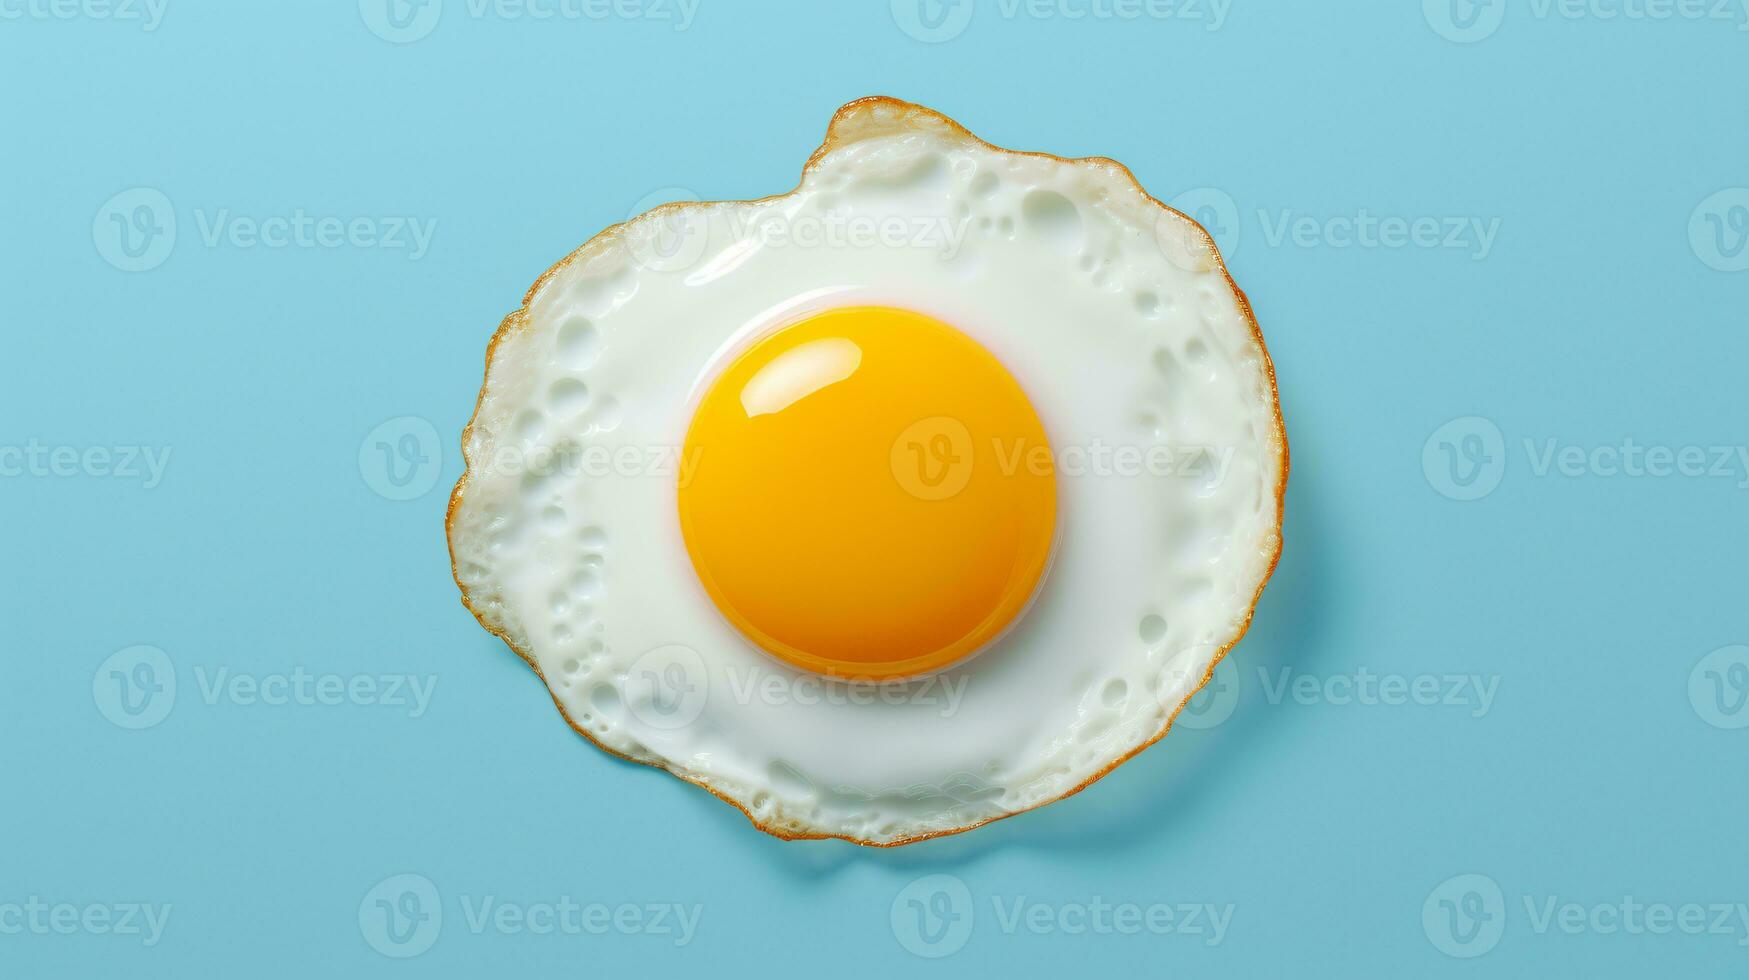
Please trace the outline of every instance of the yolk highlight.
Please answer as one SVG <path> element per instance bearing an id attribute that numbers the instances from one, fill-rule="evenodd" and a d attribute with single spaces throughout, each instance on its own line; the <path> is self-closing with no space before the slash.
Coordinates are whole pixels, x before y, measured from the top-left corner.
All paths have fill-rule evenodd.
<path id="1" fill-rule="evenodd" d="M 1050 560 L 1057 511 L 1054 467 L 1044 429 L 1019 384 L 989 352 L 961 332 L 923 314 L 879 306 L 832 309 L 782 328 L 742 353 L 707 388 L 692 418 L 684 449 L 691 473 L 679 486 L 679 516 L 686 548 L 708 594 L 728 620 L 760 648 L 798 667 L 828 675 L 878 679 L 916 676 L 959 662 L 997 638 L 1028 605 Z"/>

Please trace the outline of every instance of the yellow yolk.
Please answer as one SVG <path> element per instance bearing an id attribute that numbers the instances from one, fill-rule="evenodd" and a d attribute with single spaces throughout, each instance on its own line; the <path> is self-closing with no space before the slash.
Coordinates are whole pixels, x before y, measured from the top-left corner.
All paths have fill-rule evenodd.
<path id="1" fill-rule="evenodd" d="M 989 352 L 962 333 L 926 315 L 892 308 L 856 307 L 830 310 L 780 329 L 741 354 L 704 390 L 683 447 L 691 472 L 679 487 L 679 516 L 685 544 L 703 586 L 726 618 L 760 648 L 796 666 L 827 675 L 877 679 L 917 676 L 958 662 L 996 639 L 1028 605 L 1051 557 L 1056 513 L 1055 475 L 1045 431 L 1019 384 Z"/>

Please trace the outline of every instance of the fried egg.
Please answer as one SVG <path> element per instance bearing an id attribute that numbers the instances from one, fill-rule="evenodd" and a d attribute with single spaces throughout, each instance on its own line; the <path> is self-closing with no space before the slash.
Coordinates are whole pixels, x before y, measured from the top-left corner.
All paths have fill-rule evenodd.
<path id="1" fill-rule="evenodd" d="M 771 834 L 890 846 L 969 829 L 1073 794 L 1159 738 L 1244 632 L 1279 554 L 1287 450 L 1271 363 L 1250 309 L 1201 226 L 1148 196 L 1119 163 L 1000 150 L 924 107 L 874 97 L 841 108 L 794 191 L 757 201 L 665 204 L 602 232 L 541 276 L 494 336 L 447 521 L 453 570 L 467 608 L 538 672 L 569 725 L 604 749 L 708 789 Z"/>

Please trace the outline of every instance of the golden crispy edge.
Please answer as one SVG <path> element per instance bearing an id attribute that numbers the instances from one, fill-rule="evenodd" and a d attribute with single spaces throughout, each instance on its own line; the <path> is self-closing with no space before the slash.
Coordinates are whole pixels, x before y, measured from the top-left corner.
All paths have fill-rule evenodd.
<path id="1" fill-rule="evenodd" d="M 1275 419 L 1275 443 L 1280 461 L 1279 480 L 1275 489 L 1274 550 L 1238 631 L 1217 652 L 1195 689 L 1175 708 L 1159 732 L 1074 787 L 1057 796 L 1025 808 L 958 827 L 884 841 L 865 840 L 838 834 L 795 833 L 762 823 L 738 801 L 660 761 L 638 759 L 604 745 L 572 719 L 546 679 L 537 661 L 485 618 L 475 606 L 459 576 L 454 547 L 454 518 L 467 489 L 470 434 L 488 390 L 484 380 L 472 415 L 461 436 L 465 467 L 446 508 L 445 528 L 451 559 L 451 569 L 465 606 L 485 630 L 497 636 L 540 677 L 568 725 L 602 751 L 625 760 L 657 768 L 701 788 L 740 811 L 759 830 L 785 840 L 839 839 L 870 847 L 894 847 L 966 832 L 1062 800 L 1087 788 L 1167 735 L 1181 710 L 1211 681 L 1216 668 L 1248 631 L 1260 599 L 1280 560 L 1286 488 L 1290 459 L 1274 366 L 1247 296 L 1234 281 L 1212 237 L 1197 221 L 1148 194 L 1125 165 L 1104 157 L 1066 158 L 1047 153 L 1007 150 L 980 139 L 951 118 L 926 107 L 885 96 L 870 96 L 845 104 L 834 114 L 822 144 L 811 154 L 803 168 L 803 180 L 825 154 L 844 142 L 865 137 L 847 130 L 853 122 L 868 127 L 882 122 L 861 116 L 869 110 L 887 109 L 898 112 L 902 120 L 938 126 L 988 149 L 1079 165 L 1109 166 L 1129 180 L 1150 203 L 1189 222 L 1204 238 L 1211 256 L 1238 302 L 1262 359 Z M 487 378 L 499 342 L 524 326 L 535 295 L 555 274 L 615 240 L 628 222 L 609 226 L 542 274 L 527 291 L 521 307 L 505 317 L 489 342 L 486 354 Z M 671 202 L 648 211 L 642 217 L 720 202 Z M 801 179 L 791 191 L 745 203 L 757 203 L 785 196 L 801 189 Z"/>

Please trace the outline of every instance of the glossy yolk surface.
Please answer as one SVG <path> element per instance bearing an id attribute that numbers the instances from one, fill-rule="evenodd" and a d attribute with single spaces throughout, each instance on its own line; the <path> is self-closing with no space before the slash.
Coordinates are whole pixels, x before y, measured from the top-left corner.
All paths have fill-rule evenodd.
<path id="1" fill-rule="evenodd" d="M 1044 429 L 1016 380 L 989 352 L 962 333 L 926 315 L 892 308 L 855 307 L 830 310 L 782 328 L 739 355 L 706 389 L 691 422 L 684 451 L 692 469 L 679 488 L 679 516 L 686 547 L 704 588 L 727 619 L 760 648 L 796 666 L 823 674 L 862 678 L 897 678 L 923 674 L 960 661 L 998 637 L 1030 602 L 1050 559 L 1056 516 L 1055 474 Z"/>

